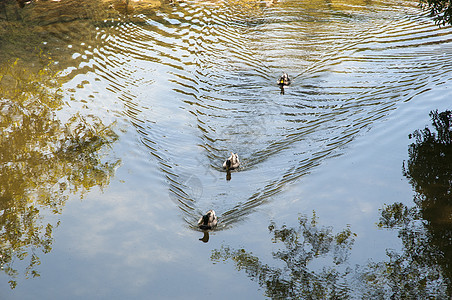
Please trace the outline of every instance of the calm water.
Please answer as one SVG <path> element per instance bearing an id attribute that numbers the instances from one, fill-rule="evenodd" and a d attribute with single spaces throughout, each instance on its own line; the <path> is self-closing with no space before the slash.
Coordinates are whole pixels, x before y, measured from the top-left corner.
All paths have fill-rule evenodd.
<path id="1" fill-rule="evenodd" d="M 430 111 L 451 109 L 452 35 L 451 27 L 439 28 L 412 1 L 303 1 L 257 2 L 253 1 L 133 2 L 126 8 L 122 2 L 69 1 L 39 2 L 18 10 L 10 3 L 0 13 L 1 106 L 0 245 L 0 299 L 191 299 L 211 296 L 218 299 L 361 298 L 450 298 L 452 292 L 450 167 L 450 143 L 437 155 L 430 153 L 425 164 L 420 147 L 409 153 L 410 134 L 428 125 L 433 130 Z M 203 212 L 213 208 L 219 216 L 219 227 L 207 234 L 197 229 L 196 223 Z M 243 166 L 227 180 L 221 165 L 231 151 L 239 153 Z M 292 77 L 292 85 L 281 95 L 275 81 L 284 70 Z"/>

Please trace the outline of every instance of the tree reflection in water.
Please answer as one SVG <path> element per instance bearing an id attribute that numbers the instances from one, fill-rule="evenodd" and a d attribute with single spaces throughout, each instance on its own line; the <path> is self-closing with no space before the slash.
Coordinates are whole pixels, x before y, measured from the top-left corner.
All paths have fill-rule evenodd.
<path id="1" fill-rule="evenodd" d="M 217 261 L 231 259 L 235 264 L 238 270 L 245 270 L 249 277 L 257 282 L 266 289 L 266 296 L 276 299 L 293 299 L 298 298 L 331 299 L 338 298 L 343 299 L 347 297 L 348 291 L 345 278 L 349 271 L 345 264 L 353 244 L 355 235 L 348 227 L 334 236 L 331 227 L 319 227 L 315 214 L 310 221 L 306 216 L 300 216 L 298 228 L 288 228 L 284 225 L 278 230 L 273 222 L 269 227 L 269 231 L 273 234 L 272 241 L 276 243 L 282 243 L 285 248 L 272 254 L 274 258 L 284 262 L 284 267 L 273 267 L 263 263 L 260 259 L 243 249 L 234 250 L 224 246 L 219 250 L 213 250 L 212 261 Z M 317 271 L 311 270 L 308 265 L 316 259 L 330 258 L 332 267 L 324 267 Z"/>
<path id="2" fill-rule="evenodd" d="M 452 153 L 452 113 L 448 111 L 443 112 L 433 111 L 430 115 L 436 133 L 427 128 L 415 131 L 410 137 L 416 140 L 409 147 L 409 159 L 403 173 L 410 181 L 415 191 L 414 200 L 415 206 L 409 207 L 401 203 L 395 203 L 382 208 L 379 226 L 384 228 L 397 229 L 399 237 L 403 244 L 403 251 L 399 253 L 393 250 L 386 250 L 390 261 L 371 264 L 364 273 L 364 278 L 373 288 L 368 296 L 373 297 L 377 296 L 395 299 L 450 299 L 452 292 L 451 288 L 452 230 L 452 183 L 451 179 Z"/>
<path id="3" fill-rule="evenodd" d="M 37 72 L 28 71 L 16 62 L 0 69 L 0 245 L 0 268 L 11 278 L 10 285 L 13 289 L 17 283 L 15 279 L 19 274 L 14 265 L 15 259 L 28 260 L 25 274 L 26 278 L 40 276 L 36 268 L 39 263 L 38 250 L 48 254 L 52 248 L 52 232 L 56 224 L 46 223 L 45 214 L 57 214 L 61 211 L 70 193 L 84 193 L 94 186 L 102 187 L 108 184 L 110 178 L 120 161 L 102 162 L 98 151 L 115 141 L 117 137 L 111 128 L 106 126 L 99 120 L 94 117 L 89 118 L 78 115 L 72 116 L 65 124 L 56 118 L 55 112 L 63 105 L 57 76 L 49 70 L 48 65 Z"/>
<path id="4" fill-rule="evenodd" d="M 277 299 L 343 299 L 348 298 L 371 299 L 450 299 L 452 295 L 452 129 L 452 111 L 439 112 L 435 111 L 430 113 L 436 133 L 427 128 L 415 131 L 412 136 L 416 141 L 409 146 L 409 159 L 403 173 L 409 179 L 415 190 L 414 200 L 415 206 L 409 207 L 401 203 L 396 203 L 383 207 L 378 225 L 382 228 L 396 229 L 403 244 L 402 251 L 387 249 L 388 261 L 371 262 L 353 269 L 345 267 L 348 256 L 354 242 L 354 235 L 348 227 L 337 235 L 332 234 L 331 228 L 319 228 L 314 215 L 310 223 L 306 217 L 300 217 L 298 229 L 283 227 L 277 230 L 274 223 L 269 226 L 273 242 L 282 242 L 285 248 L 273 254 L 273 258 L 284 262 L 284 268 L 272 267 L 264 263 L 257 257 L 243 249 L 234 250 L 224 245 L 220 250 L 213 250 L 212 261 L 233 260 L 238 270 L 244 270 L 251 279 L 256 280 L 265 290 L 266 296 Z M 331 257 L 331 263 L 322 260 L 323 268 L 318 271 L 310 270 L 310 264 L 316 258 L 324 258 Z"/>
<path id="5" fill-rule="evenodd" d="M 452 172 L 452 111 L 447 111 L 442 112 L 432 111 L 430 115 L 436 133 L 427 128 L 415 131 L 410 137 L 416 140 L 409 147 L 409 159 L 403 173 L 410 181 L 415 191 L 414 199 L 415 207 L 409 207 L 401 203 L 396 203 L 386 206 L 382 211 L 379 226 L 386 228 L 398 229 L 404 248 L 402 253 L 387 251 L 390 261 L 383 264 L 376 264 L 372 267 L 381 271 L 376 273 L 385 274 L 379 278 L 374 276 L 374 281 L 384 282 L 390 286 L 391 290 L 388 295 L 396 298 L 439 299 L 450 299 L 452 292 L 451 282 L 452 278 Z"/>

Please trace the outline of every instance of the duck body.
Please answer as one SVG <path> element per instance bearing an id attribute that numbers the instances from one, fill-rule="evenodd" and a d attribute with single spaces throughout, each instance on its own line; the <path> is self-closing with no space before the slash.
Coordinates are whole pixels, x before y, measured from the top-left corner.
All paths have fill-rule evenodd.
<path id="1" fill-rule="evenodd" d="M 227 170 L 227 171 L 236 169 L 237 168 L 241 165 L 240 164 L 239 158 L 237 153 L 235 153 L 231 152 L 231 156 L 223 163 L 223 168 Z"/>
<path id="2" fill-rule="evenodd" d="M 214 210 L 209 210 L 208 212 L 199 219 L 198 224 L 199 228 L 203 230 L 207 230 L 211 229 L 217 225 L 218 220 Z"/>

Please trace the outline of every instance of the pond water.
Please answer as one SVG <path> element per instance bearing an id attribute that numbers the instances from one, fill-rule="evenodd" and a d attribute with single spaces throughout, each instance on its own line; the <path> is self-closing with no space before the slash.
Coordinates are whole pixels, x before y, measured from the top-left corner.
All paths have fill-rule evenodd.
<path id="1" fill-rule="evenodd" d="M 415 2 L 401 1 L 168 1 L 115 2 L 69 1 L 36 2 L 19 9 L 13 2 L 0 9 L 1 110 L 0 243 L 0 299 L 191 299 L 202 297 L 253 299 L 400 298 L 449 298 L 452 294 L 451 240 L 452 218 L 450 142 L 436 157 L 432 151 L 426 164 L 420 164 L 421 146 L 432 140 L 409 137 L 427 126 L 434 132 L 432 111 L 444 112 L 450 108 L 452 71 L 452 28 L 439 28 Z M 198 218 L 211 208 L 217 212 L 219 223 L 215 229 L 206 233 L 197 228 Z M 232 151 L 239 154 L 242 165 L 228 180 L 222 164 Z M 291 75 L 292 83 L 282 95 L 275 82 L 283 71 Z M 424 169 L 433 180 L 419 180 Z"/>

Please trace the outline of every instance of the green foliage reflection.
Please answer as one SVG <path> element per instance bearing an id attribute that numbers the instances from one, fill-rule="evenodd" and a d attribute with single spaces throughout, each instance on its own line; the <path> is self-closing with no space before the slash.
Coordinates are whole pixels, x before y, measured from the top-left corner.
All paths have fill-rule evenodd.
<path id="1" fill-rule="evenodd" d="M 274 223 L 269 226 L 273 243 L 283 243 L 284 249 L 273 253 L 273 258 L 283 263 L 283 267 L 273 267 L 262 262 L 260 258 L 242 249 L 234 249 L 224 246 L 219 250 L 213 250 L 212 261 L 230 260 L 234 262 L 238 270 L 244 270 L 251 279 L 257 281 L 266 291 L 266 296 L 276 299 L 346 299 L 350 298 L 365 299 L 451 299 L 452 293 L 452 111 L 441 112 L 435 111 L 430 113 L 434 129 L 417 130 L 410 136 L 416 140 L 409 147 L 409 159 L 404 167 L 404 175 L 409 179 L 415 190 L 414 200 L 415 206 L 409 207 L 399 202 L 383 207 L 378 225 L 381 228 L 396 229 L 403 245 L 402 251 L 386 249 L 387 260 L 376 262 L 370 261 L 363 265 L 358 265 L 353 269 L 345 266 L 354 242 L 354 235 L 348 227 L 334 236 L 330 227 L 319 228 L 315 216 L 310 220 L 301 216 L 298 228 L 288 228 L 284 225 L 278 230 Z M 317 259 L 322 267 L 316 270 L 312 267 Z"/>
<path id="2" fill-rule="evenodd" d="M 35 267 L 40 263 L 37 249 L 46 254 L 52 250 L 52 232 L 57 223 L 52 225 L 44 220 L 45 214 L 55 214 L 60 212 L 70 193 L 84 193 L 94 186 L 103 187 L 109 183 L 109 179 L 119 161 L 103 163 L 98 153 L 101 149 L 115 141 L 117 137 L 111 128 L 106 126 L 95 117 L 72 116 L 65 124 L 56 117 L 56 110 L 62 106 L 62 100 L 59 85 L 58 76 L 49 69 L 47 64 L 36 72 L 29 71 L 16 62 L 0 69 L 0 237 L 0 268 L 11 277 L 10 284 L 13 289 L 16 285 L 15 277 L 20 273 L 14 268 L 14 260 L 29 260 L 25 273 L 26 277 L 40 276 Z"/>
<path id="3" fill-rule="evenodd" d="M 273 234 L 272 241 L 276 243 L 282 243 L 285 248 L 273 253 L 274 258 L 284 263 L 284 267 L 273 267 L 263 263 L 259 258 L 243 249 L 234 250 L 224 246 L 219 250 L 214 250 L 211 257 L 213 261 L 232 260 L 235 264 L 238 270 L 244 270 L 250 278 L 257 281 L 261 287 L 266 289 L 266 296 L 276 299 L 298 299 L 302 298 L 311 299 L 343 299 L 347 297 L 349 291 L 344 284 L 348 272 L 346 268 L 340 268 L 347 259 L 353 244 L 355 235 L 348 227 L 334 236 L 331 227 L 319 227 L 315 215 L 310 220 L 304 216 L 300 216 L 298 228 L 288 228 L 284 225 L 278 230 L 273 222 L 269 227 L 269 231 Z M 308 267 L 315 259 L 330 259 L 332 267 L 324 267 L 316 271 Z"/>
<path id="4" fill-rule="evenodd" d="M 442 254 L 435 244 L 430 233 L 426 229 L 426 223 L 416 207 L 408 207 L 401 203 L 396 203 L 386 206 L 382 210 L 379 226 L 385 228 L 398 229 L 398 236 L 401 240 L 403 245 L 403 251 L 399 252 L 392 249 L 387 249 L 388 261 L 370 263 L 362 272 L 362 280 L 366 282 L 368 286 L 366 293 L 366 298 L 397 299 L 445 299 L 449 298 L 447 273 L 438 261 Z"/>
<path id="5" fill-rule="evenodd" d="M 416 140 L 409 147 L 409 159 L 403 173 L 409 179 L 415 190 L 414 207 L 409 207 L 401 203 L 395 203 L 382 208 L 379 226 L 385 228 L 398 229 L 398 235 L 402 242 L 404 247 L 401 253 L 391 250 L 387 251 L 389 262 L 371 264 L 365 273 L 367 279 L 375 287 L 369 297 L 380 295 L 397 299 L 449 299 L 452 294 L 452 198 L 452 126 L 452 111 L 441 112 L 433 111 L 430 115 L 434 129 L 433 131 L 427 127 L 422 130 L 417 130 L 410 136 Z"/>
<path id="6" fill-rule="evenodd" d="M 452 2 L 448 0 L 420 0 L 420 4 L 422 8 L 425 8 L 429 10 L 431 15 L 434 19 L 437 24 L 440 25 L 452 24 Z"/>

